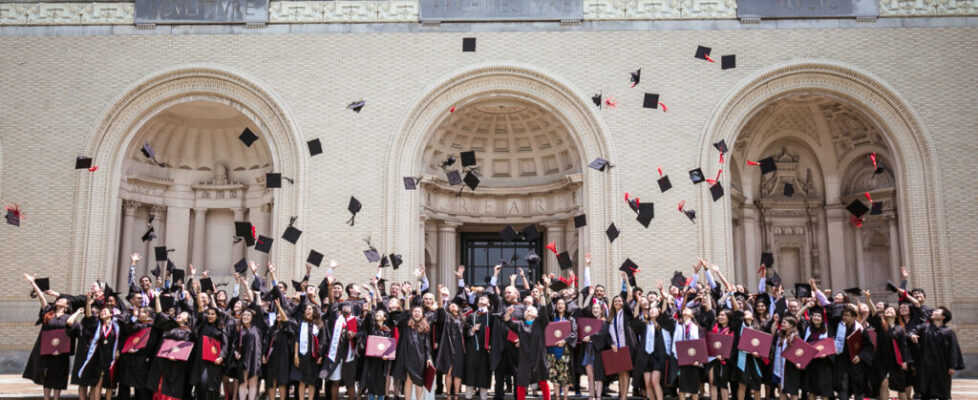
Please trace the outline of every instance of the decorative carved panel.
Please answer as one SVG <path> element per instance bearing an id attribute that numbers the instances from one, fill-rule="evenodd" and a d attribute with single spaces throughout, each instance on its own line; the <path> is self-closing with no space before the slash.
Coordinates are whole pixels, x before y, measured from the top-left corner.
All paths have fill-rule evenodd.
<path id="1" fill-rule="evenodd" d="M 820 104 L 819 108 L 828 126 L 836 153 L 837 159 L 842 159 L 855 148 L 865 144 L 875 144 L 885 147 L 886 145 L 881 133 L 875 125 L 860 112 L 844 104 L 835 102 L 827 104 Z"/>
<path id="2" fill-rule="evenodd" d="M 579 179 L 569 178 L 547 184 L 516 189 L 510 188 L 480 188 L 478 192 L 472 192 L 465 188 L 459 196 L 459 186 L 451 187 L 444 182 L 431 178 L 422 181 L 421 188 L 425 191 L 422 205 L 427 215 L 435 218 L 469 222 L 502 223 L 523 221 L 527 218 L 542 220 L 566 218 L 580 212 L 577 193 L 581 183 Z"/>
<path id="3" fill-rule="evenodd" d="M 787 147 L 782 147 L 781 153 L 774 157 L 778 170 L 771 174 L 762 175 L 761 190 L 762 197 L 769 197 L 790 199 L 784 196 L 784 188 L 785 184 L 793 184 L 795 192 L 792 198 L 813 198 L 817 197 L 816 188 L 810 168 L 807 168 L 803 177 L 799 169 L 799 164 L 800 156 L 788 152 Z"/>

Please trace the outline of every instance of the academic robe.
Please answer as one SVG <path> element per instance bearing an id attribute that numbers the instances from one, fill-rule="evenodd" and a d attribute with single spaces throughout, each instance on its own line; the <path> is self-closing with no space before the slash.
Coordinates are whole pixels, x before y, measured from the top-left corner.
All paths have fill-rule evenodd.
<path id="1" fill-rule="evenodd" d="M 254 325 L 245 328 L 244 324 L 238 323 L 237 331 L 228 338 L 231 343 L 231 350 L 228 354 L 231 359 L 231 363 L 235 366 L 234 370 L 236 379 L 246 380 L 255 376 L 261 376 L 262 370 L 262 337 L 258 326 Z"/>
<path id="2" fill-rule="evenodd" d="M 66 313 L 58 317 L 53 317 L 55 310 L 53 303 L 40 308 L 39 317 L 35 325 L 41 325 L 41 330 L 38 334 L 24 370 L 22 377 L 44 387 L 59 390 L 63 390 L 67 388 L 70 369 L 69 359 L 75 347 L 74 340 L 69 337 L 69 351 L 59 355 L 40 355 L 41 341 L 41 333 L 50 330 L 65 330 L 67 326 L 67 319 L 71 316 Z M 45 322 L 45 315 L 50 313 L 51 317 Z"/>
<path id="3" fill-rule="evenodd" d="M 872 372 L 872 381 L 877 389 L 884 379 L 888 379 L 888 387 L 902 392 L 908 384 L 907 375 L 908 371 L 903 371 L 897 359 L 898 353 L 900 361 L 908 364 L 912 363 L 912 356 L 907 345 L 907 338 L 903 327 L 897 325 L 884 329 L 881 316 L 877 314 L 869 317 L 868 321 L 877 333 L 877 343 Z"/>
<path id="4" fill-rule="evenodd" d="M 348 336 L 347 321 L 346 317 L 341 314 L 333 316 L 331 311 L 328 321 L 334 321 L 324 326 L 321 344 L 322 348 L 320 353 L 323 360 L 319 372 L 319 379 L 328 380 L 337 368 L 341 368 L 341 373 L 343 373 L 342 369 L 347 367 L 346 361 L 351 350 L 350 340 Z M 339 335 L 334 345 L 334 336 Z M 336 330 L 337 324 L 340 324 L 340 330 Z"/>
<path id="5" fill-rule="evenodd" d="M 202 314 L 198 316 L 195 332 L 196 341 L 192 356 L 191 383 L 197 386 L 198 390 L 204 390 L 210 393 L 210 398 L 217 398 L 216 394 L 220 391 L 224 372 L 224 363 L 229 360 L 228 354 L 228 341 L 224 331 L 216 325 L 206 321 Z M 212 362 L 203 360 L 202 354 L 210 349 L 204 349 L 204 337 L 208 337 L 218 342 L 220 349 L 218 355 L 222 360 L 222 364 L 218 365 Z M 203 397 L 204 393 L 197 393 L 198 397 Z"/>
<path id="6" fill-rule="evenodd" d="M 638 380 L 645 372 L 664 371 L 667 357 L 665 346 L 665 341 L 662 328 L 656 326 L 654 322 L 648 322 L 641 318 L 632 320 L 631 328 L 634 332 L 637 340 L 635 347 L 632 373 Z M 653 334 L 652 353 L 647 353 L 647 347 L 649 330 L 652 330 Z M 657 319 L 664 317 L 661 313 Z"/>
<path id="7" fill-rule="evenodd" d="M 86 359 L 88 351 L 88 347 L 94 337 L 97 320 L 96 318 L 83 318 L 75 320 L 74 325 L 66 328 L 69 336 L 73 341 L 77 342 L 75 348 L 73 365 L 70 377 L 70 383 L 74 385 L 87 386 L 93 385 L 96 383 L 91 376 L 83 378 L 79 376 L 79 372 Z"/>
<path id="8" fill-rule="evenodd" d="M 606 321 L 602 326 L 599 332 L 591 335 L 588 342 L 582 342 L 586 344 L 584 361 L 591 360 L 592 374 L 595 382 L 605 380 L 605 375 L 603 361 L 601 354 L 604 350 L 609 350 L 612 346 L 609 334 L 609 325 Z"/>
<path id="9" fill-rule="evenodd" d="M 441 374 L 447 374 L 451 369 L 451 377 L 463 379 L 465 367 L 465 351 L 464 336 L 465 322 L 464 317 L 455 318 L 445 313 L 442 326 L 441 337 L 439 343 L 439 350 L 435 359 L 435 367 Z"/>
<path id="10" fill-rule="evenodd" d="M 393 365 L 392 375 L 395 379 L 402 380 L 410 378 L 412 382 L 419 385 L 424 383 L 424 376 L 428 361 L 432 361 L 429 332 L 421 332 L 408 326 L 410 319 L 410 314 L 406 312 L 398 328 L 399 332 L 399 336 L 397 352 L 397 357 Z"/>
<path id="11" fill-rule="evenodd" d="M 154 357 L 158 348 L 154 348 L 152 364 L 146 385 L 155 393 L 164 396 L 164 400 L 173 399 L 182 399 L 190 386 L 188 376 L 191 366 L 190 361 L 170 360 L 166 358 Z M 156 327 L 164 332 L 161 339 L 171 339 L 181 341 L 194 341 L 195 337 L 193 330 L 188 326 L 179 326 L 167 313 L 158 313 L 155 323 Z"/>
<path id="12" fill-rule="evenodd" d="M 275 379 L 279 385 L 288 385 L 289 379 L 287 371 L 291 371 L 291 380 L 303 382 L 307 385 L 317 385 L 319 381 L 319 373 L 323 356 L 322 351 L 322 345 L 326 337 L 325 326 L 306 321 L 298 322 L 292 319 L 282 322 L 277 322 L 269 334 L 269 345 L 266 349 L 268 360 L 266 367 L 266 379 L 270 380 Z M 308 347 L 303 351 L 300 338 L 303 325 L 305 323 L 305 341 Z M 299 358 L 299 366 L 295 368 L 295 362 L 294 358 L 297 353 Z M 299 352 L 295 351 L 295 346 L 299 346 Z M 279 371 L 281 367 L 285 372 Z"/>
<path id="13" fill-rule="evenodd" d="M 873 362 L 874 352 L 873 346 L 865 329 L 858 326 L 859 322 L 855 322 L 852 326 L 846 328 L 846 338 L 853 334 L 858 334 L 862 341 L 862 349 L 858 355 L 860 360 L 857 364 L 852 364 L 848 344 L 843 344 L 841 353 L 837 355 L 836 370 L 836 392 L 844 392 L 850 395 L 863 395 L 871 393 L 870 382 L 870 369 Z"/>
<path id="14" fill-rule="evenodd" d="M 150 334 L 146 346 L 134 352 L 120 354 L 116 368 L 116 376 L 120 385 L 140 389 L 155 389 L 146 385 L 153 359 L 163 333 L 152 321 L 145 323 L 129 321 L 120 324 L 123 332 L 123 337 L 120 341 L 120 346 L 124 346 L 125 341 L 131 336 L 145 328 L 150 328 Z"/>
<path id="15" fill-rule="evenodd" d="M 546 307 L 539 307 L 539 315 L 530 325 L 523 321 L 509 321 L 508 327 L 511 331 L 516 332 L 519 338 L 519 358 L 520 362 L 516 376 L 516 385 L 526 387 L 533 383 L 549 380 L 549 371 L 546 356 L 546 330 L 549 320 Z"/>
<path id="16" fill-rule="evenodd" d="M 804 370 L 802 387 L 804 391 L 822 397 L 827 398 L 833 396 L 833 379 L 835 359 L 836 355 L 830 355 L 823 358 L 813 358 Z M 804 332 L 804 340 L 809 344 L 813 345 L 819 341 L 831 337 L 826 333 L 820 333 L 814 330 L 809 323 L 809 327 Z"/>
<path id="17" fill-rule="evenodd" d="M 477 312 L 472 313 L 465 318 L 466 323 L 464 328 L 465 338 L 465 360 L 463 384 L 468 387 L 484 388 L 489 389 L 492 371 L 489 367 L 490 363 L 490 348 L 492 344 L 492 327 L 497 317 L 488 312 L 483 313 Z M 478 324 L 479 328 L 473 333 L 472 329 Z"/>
<path id="18" fill-rule="evenodd" d="M 386 388 L 387 378 L 390 372 L 392 361 L 377 357 L 364 357 L 361 364 L 362 368 L 359 384 L 363 394 L 379 396 L 384 396 Z M 357 331 L 358 352 L 365 353 L 368 336 L 393 337 L 393 331 L 387 325 L 377 326 L 373 313 L 371 312 L 364 319 L 363 327 Z M 400 356 L 400 354 L 395 353 L 395 357 Z"/>
<path id="19" fill-rule="evenodd" d="M 918 342 L 921 347 L 921 357 L 917 362 L 917 368 L 922 399 L 951 399 L 951 377 L 948 370 L 961 370 L 966 368 L 955 332 L 947 327 L 938 327 L 931 322 L 917 327 L 914 333 L 918 336 Z"/>

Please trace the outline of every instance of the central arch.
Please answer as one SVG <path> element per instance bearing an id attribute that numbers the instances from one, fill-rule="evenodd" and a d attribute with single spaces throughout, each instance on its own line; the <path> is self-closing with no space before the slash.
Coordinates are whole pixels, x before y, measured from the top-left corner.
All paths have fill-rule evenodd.
<path id="1" fill-rule="evenodd" d="M 404 177 L 418 177 L 423 171 L 425 148 L 438 126 L 447 118 L 452 107 L 460 108 L 500 98 L 534 104 L 555 117 L 568 131 L 568 136 L 577 150 L 577 164 L 586 166 L 592 159 L 600 157 L 615 161 L 616 151 L 605 124 L 595 112 L 591 100 L 566 81 L 535 66 L 512 62 L 493 62 L 473 65 L 445 76 L 427 88 L 404 117 L 397 132 L 388 143 L 387 168 L 384 203 L 384 246 L 401 252 L 405 260 L 415 265 L 424 259 L 424 226 L 420 191 L 405 191 L 401 182 Z M 618 217 L 615 199 L 617 177 L 614 169 L 601 174 L 585 168 L 582 175 L 583 184 L 581 207 L 588 217 L 588 225 L 582 233 L 580 248 L 595 252 L 597 265 L 612 265 L 615 261 L 617 245 L 609 245 L 603 238 L 603 227 Z M 595 281 L 602 282 L 612 277 L 601 271 L 593 271 Z M 408 272 L 401 269 L 399 278 L 406 278 Z"/>

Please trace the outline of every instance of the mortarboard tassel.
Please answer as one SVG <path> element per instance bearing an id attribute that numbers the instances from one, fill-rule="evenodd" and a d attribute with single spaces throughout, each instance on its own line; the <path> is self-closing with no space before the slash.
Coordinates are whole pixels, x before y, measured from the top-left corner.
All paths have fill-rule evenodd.
<path id="1" fill-rule="evenodd" d="M 745 163 L 749 166 L 756 166 L 760 165 L 759 163 L 754 161 L 749 161 L 749 160 Z"/>
<path id="2" fill-rule="evenodd" d="M 558 254 L 557 250 L 556 249 L 556 242 L 555 241 L 551 242 L 545 248 L 551 251 L 556 255 Z"/>
<path id="3" fill-rule="evenodd" d="M 721 152 L 720 155 L 719 160 L 719 164 L 723 164 L 724 162 L 724 153 Z"/>
<path id="4" fill-rule="evenodd" d="M 605 105 L 609 108 L 616 108 L 617 104 L 618 103 L 614 101 L 614 97 L 613 96 L 609 96 L 606 100 L 605 98 Z"/>
<path id="5" fill-rule="evenodd" d="M 91 172 L 95 172 L 98 168 L 98 166 L 93 166 L 87 169 L 89 170 L 87 171 Z"/>
<path id="6" fill-rule="evenodd" d="M 709 55 L 705 54 L 703 54 L 703 57 L 708 61 L 711 63 L 713 63 L 715 62 Z"/>
<path id="7" fill-rule="evenodd" d="M 868 191 L 864 193 L 865 196 L 872 205 L 873 201 L 869 192 Z"/>
<path id="8" fill-rule="evenodd" d="M 454 105 L 450 108 L 450 113 L 454 113 L 456 108 Z"/>
<path id="9" fill-rule="evenodd" d="M 661 167 L 657 167 L 658 172 L 660 176 L 660 179 L 663 175 Z"/>
<path id="10" fill-rule="evenodd" d="M 685 200 L 682 200 L 679 202 L 678 209 L 681 213 L 682 212 L 686 202 Z"/>
<path id="11" fill-rule="evenodd" d="M 664 103 L 660 102 L 659 101 L 659 105 L 662 107 L 663 111 L 664 112 L 668 112 L 669 110 L 667 106 Z"/>
<path id="12" fill-rule="evenodd" d="M 706 179 L 706 180 L 711 186 L 715 184 L 716 184 L 719 179 L 720 175 L 721 175 L 723 170 L 721 169 L 720 169 L 717 174 L 715 179 Z"/>
<path id="13" fill-rule="evenodd" d="M 874 152 L 870 154 L 870 158 L 873 164 L 874 168 L 874 170 L 878 168 L 877 154 Z"/>
<path id="14" fill-rule="evenodd" d="M 851 216 L 850 223 L 856 228 L 861 228 L 863 225 L 863 219 L 855 216 Z"/>

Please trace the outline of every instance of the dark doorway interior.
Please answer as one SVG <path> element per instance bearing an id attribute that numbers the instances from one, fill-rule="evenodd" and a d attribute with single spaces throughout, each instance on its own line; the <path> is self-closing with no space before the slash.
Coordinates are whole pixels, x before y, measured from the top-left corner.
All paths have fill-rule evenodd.
<path id="1" fill-rule="evenodd" d="M 484 233 L 463 233 L 461 235 L 461 263 L 466 266 L 465 277 L 467 283 L 471 285 L 484 285 L 492 275 L 494 266 L 502 262 L 504 265 L 497 284 L 501 287 L 510 283 L 510 274 L 518 274 L 518 268 L 524 268 L 531 283 L 538 279 L 542 270 L 542 261 L 530 267 L 525 258 L 532 248 L 542 258 L 542 240 L 505 242 L 499 234 L 494 232 Z M 517 280 L 521 286 L 522 281 Z"/>

